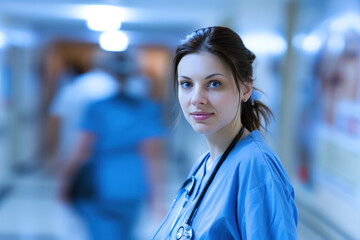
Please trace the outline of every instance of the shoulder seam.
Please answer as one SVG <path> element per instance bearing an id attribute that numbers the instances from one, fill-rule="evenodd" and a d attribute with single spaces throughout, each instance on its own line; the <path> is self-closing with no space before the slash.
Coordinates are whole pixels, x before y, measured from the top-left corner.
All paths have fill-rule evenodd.
<path id="1" fill-rule="evenodd" d="M 271 182 L 271 183 L 278 182 L 280 184 L 282 184 L 279 180 L 274 177 L 272 171 L 270 170 L 270 166 L 269 166 L 267 161 L 265 161 L 266 157 L 262 147 L 261 147 L 256 139 L 252 136 L 251 137 L 259 150 L 261 152 L 262 158 L 262 159 L 265 163 L 267 167 L 267 168 L 271 175 L 271 179 L 268 180 L 256 186 L 255 186 L 248 191 L 256 190 L 255 189 L 263 186 L 266 185 Z M 285 186 L 284 188 L 286 192 L 287 197 L 287 199 L 290 194 L 291 196 L 291 194 L 287 188 Z"/>

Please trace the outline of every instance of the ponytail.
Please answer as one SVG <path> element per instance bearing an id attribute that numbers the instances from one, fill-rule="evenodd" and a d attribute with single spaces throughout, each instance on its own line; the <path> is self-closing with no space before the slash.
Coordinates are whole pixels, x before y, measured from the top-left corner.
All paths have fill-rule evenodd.
<path id="1" fill-rule="evenodd" d="M 250 99 L 254 97 L 252 95 L 249 100 L 245 102 L 242 102 L 241 111 L 241 120 L 243 125 L 250 131 L 259 130 L 263 129 L 267 130 L 267 128 L 274 116 L 272 112 L 269 107 L 264 104 L 264 103 L 257 99 Z M 259 90 L 255 88 L 252 90 L 256 90 L 259 91 Z"/>

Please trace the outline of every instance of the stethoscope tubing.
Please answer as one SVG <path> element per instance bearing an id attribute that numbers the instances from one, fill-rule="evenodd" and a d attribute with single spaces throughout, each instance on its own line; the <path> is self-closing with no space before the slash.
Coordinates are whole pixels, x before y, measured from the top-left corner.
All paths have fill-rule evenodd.
<path id="1" fill-rule="evenodd" d="M 169 236 L 171 236 L 171 234 L 174 228 L 179 220 L 178 217 L 181 212 L 185 206 L 189 199 L 192 193 L 196 182 L 195 175 L 202 165 L 204 161 L 207 158 L 204 158 L 204 159 L 191 176 L 191 177 L 186 180 L 178 191 L 175 198 L 174 198 L 169 211 L 152 239 L 153 240 L 154 240 L 162 228 L 165 223 L 168 219 L 177 202 L 184 192 L 186 192 L 185 188 L 190 182 L 192 187 L 191 187 L 189 192 L 185 195 L 186 200 L 178 212 L 174 222 L 172 223 Z"/>
<path id="2" fill-rule="evenodd" d="M 186 222 L 186 225 L 191 226 L 194 218 L 205 195 L 214 178 L 220 167 L 225 160 L 228 155 L 243 134 L 245 129 L 244 126 L 243 126 L 222 155 L 213 172 L 212 173 L 200 195 L 196 203 L 191 212 L 191 213 Z"/>
<path id="3" fill-rule="evenodd" d="M 235 137 L 222 155 L 214 170 L 208 180 L 198 199 L 193 208 L 185 224 L 178 229 L 187 227 L 185 228 L 192 230 L 191 226 L 194 218 L 205 195 L 214 178 L 222 164 L 225 160 L 228 155 L 235 145 L 239 140 L 244 132 L 245 128 L 243 125 L 239 132 Z M 184 208 L 188 201 L 194 189 L 195 183 L 196 182 L 195 175 L 208 157 L 210 155 L 206 155 L 202 161 L 193 173 L 190 178 L 187 179 L 179 190 L 175 197 L 168 213 L 157 231 L 152 239 L 154 240 L 157 235 L 162 228 L 165 223 L 168 219 L 178 200 L 184 192 L 186 192 L 185 188 L 191 181 L 192 186 L 189 192 L 185 196 L 186 200 L 181 207 L 176 216 L 174 221 L 171 226 L 169 236 L 168 234 L 167 240 L 170 237 L 176 225 L 179 220 L 179 216 L 181 212 Z"/>

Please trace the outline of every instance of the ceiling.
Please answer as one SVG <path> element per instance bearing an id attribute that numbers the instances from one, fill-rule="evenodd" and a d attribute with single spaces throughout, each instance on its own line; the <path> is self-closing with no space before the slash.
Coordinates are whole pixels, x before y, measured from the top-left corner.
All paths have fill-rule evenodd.
<path id="1" fill-rule="evenodd" d="M 231 0 L 196 0 L 169 1 L 161 0 L 152 1 L 142 0 L 116 1 L 94 1 L 46 0 L 0 0 L 0 30 L 11 32 L 20 30 L 31 34 L 37 38 L 43 40 L 57 38 L 66 38 L 77 39 L 87 41 L 97 41 L 100 33 L 89 30 L 86 25 L 82 12 L 83 8 L 88 5 L 105 4 L 115 5 L 124 9 L 125 15 L 121 28 L 123 31 L 128 32 L 131 43 L 156 42 L 173 42 L 184 34 L 196 28 L 212 25 L 230 25 L 235 13 L 233 10 L 238 8 L 243 1 Z"/>

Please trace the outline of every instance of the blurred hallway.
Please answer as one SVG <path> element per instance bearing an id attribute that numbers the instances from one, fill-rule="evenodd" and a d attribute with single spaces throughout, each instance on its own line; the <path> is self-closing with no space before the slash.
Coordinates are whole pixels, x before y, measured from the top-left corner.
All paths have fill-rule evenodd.
<path id="1" fill-rule="evenodd" d="M 143 205 L 135 230 L 136 240 L 150 239 L 160 224 L 178 188 L 186 177 L 193 163 L 207 148 L 204 138 L 197 136 L 183 118 L 176 124 L 179 110 L 172 88 L 171 64 L 176 45 L 189 32 L 205 26 L 220 25 L 232 28 L 242 37 L 246 46 L 255 53 L 254 72 L 255 86 L 264 92 L 263 99 L 276 116 L 263 137 L 278 154 L 293 184 L 299 213 L 298 240 L 347 240 L 360 239 L 360 110 L 360 3 L 356 0 L 273 0 L 207 0 L 174 2 L 163 0 L 148 1 L 144 0 L 98 0 L 90 1 L 56 0 L 1 0 L 0 7 L 0 240 L 87 240 L 88 236 L 80 217 L 59 199 L 60 177 L 71 158 L 67 151 L 76 145 L 71 140 L 80 126 L 67 131 L 73 134 L 61 139 L 60 117 L 82 117 L 75 114 L 76 107 L 87 109 L 85 105 L 66 102 L 62 104 L 62 114 L 54 110 L 57 97 L 76 78 L 94 66 L 107 67 L 123 87 L 121 91 L 132 96 L 150 98 L 162 109 L 161 118 L 166 129 L 165 156 L 160 162 L 147 162 L 156 177 L 146 181 L 155 197 Z M 84 89 L 68 95 L 75 98 L 80 97 L 87 90 L 95 95 L 103 93 L 104 88 L 96 84 L 86 84 Z M 109 118 L 112 126 L 116 126 L 116 119 Z M 92 25 L 94 18 L 104 20 Z M 48 123 L 50 117 L 56 120 Z"/>
<path id="2" fill-rule="evenodd" d="M 58 189 L 59 181 L 50 175 L 40 170 L 39 171 L 18 177 L 9 191 L 0 198 L 0 240 L 88 240 L 88 235 L 86 229 L 78 215 L 67 205 L 59 201 L 57 187 Z M 134 235 L 136 240 L 144 240 L 151 239 L 165 216 L 152 214 L 144 204 L 142 209 L 141 216 L 138 220 Z M 170 189 L 176 189 L 179 183 L 168 182 L 164 187 Z M 166 200 L 163 204 L 169 207 L 171 203 Z M 168 196 L 170 200 L 172 196 Z M 173 190 L 168 191 L 173 193 Z"/>
<path id="3" fill-rule="evenodd" d="M 16 178 L 14 184 L 6 195 L 1 199 L 0 206 L 0 239 L 4 240 L 39 239 L 65 239 L 83 240 L 87 239 L 81 222 L 74 212 L 58 200 L 57 192 L 58 182 L 52 177 L 40 171 Z"/>

